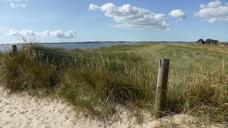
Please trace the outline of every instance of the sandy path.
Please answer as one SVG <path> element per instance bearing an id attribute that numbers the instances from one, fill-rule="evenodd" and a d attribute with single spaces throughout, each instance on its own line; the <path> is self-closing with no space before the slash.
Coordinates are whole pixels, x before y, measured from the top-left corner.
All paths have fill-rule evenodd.
<path id="1" fill-rule="evenodd" d="M 163 127 L 163 126 L 168 128 L 173 127 L 179 127 L 177 128 L 187 127 L 192 128 L 201 126 L 204 127 L 208 127 L 204 125 L 198 125 L 200 124 L 195 125 L 193 118 L 182 114 L 173 116 L 174 117 L 163 118 L 159 120 L 155 120 L 149 117 L 145 119 L 144 123 L 140 125 L 136 123 L 135 119 L 133 117 L 129 117 L 129 115 L 126 111 L 122 111 L 120 115 L 122 119 L 114 121 L 105 123 L 95 120 L 91 120 L 87 118 L 82 118 L 82 116 L 75 116 L 71 108 L 60 101 L 48 99 L 36 99 L 32 97 L 26 95 L 10 94 L 12 95 L 7 94 L 0 86 L 0 128 L 107 128 L 143 128 Z M 210 126 L 213 127 L 225 127 L 221 125 L 216 126 Z"/>
<path id="2" fill-rule="evenodd" d="M 69 128 L 74 126 L 73 120 L 74 115 L 72 113 L 72 109 L 68 107 L 60 102 L 56 101 L 51 101 L 47 99 L 42 99 L 36 100 L 36 99 L 29 96 L 15 95 L 16 94 L 10 95 L 8 94 L 0 88 L 0 128 L 44 128 L 57 127 L 61 128 L 66 127 L 64 128 Z"/>

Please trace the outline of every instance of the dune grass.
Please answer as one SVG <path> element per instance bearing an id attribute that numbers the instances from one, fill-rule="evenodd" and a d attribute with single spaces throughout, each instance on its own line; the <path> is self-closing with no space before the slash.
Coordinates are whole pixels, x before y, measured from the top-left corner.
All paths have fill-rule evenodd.
<path id="1" fill-rule="evenodd" d="M 75 110 L 100 118 L 107 118 L 113 115 L 117 111 L 118 105 L 132 110 L 145 109 L 153 112 L 154 99 L 155 93 L 158 62 L 159 58 L 170 58 L 171 60 L 169 79 L 168 104 L 166 114 L 184 113 L 188 113 L 199 117 L 203 117 L 210 121 L 224 123 L 228 123 L 228 112 L 227 108 L 228 98 L 228 54 L 209 50 L 208 47 L 218 49 L 219 46 L 205 46 L 198 47 L 189 45 L 157 45 L 122 46 L 115 46 L 108 48 L 89 49 L 79 50 L 80 49 L 70 50 L 46 48 L 35 45 L 27 46 L 21 49 L 17 54 L 13 55 L 4 54 L 0 56 L 3 63 L 1 70 L 1 78 L 5 87 L 13 92 L 17 92 L 26 91 L 33 95 L 38 95 L 42 96 L 53 95 L 63 99 L 74 106 Z"/>

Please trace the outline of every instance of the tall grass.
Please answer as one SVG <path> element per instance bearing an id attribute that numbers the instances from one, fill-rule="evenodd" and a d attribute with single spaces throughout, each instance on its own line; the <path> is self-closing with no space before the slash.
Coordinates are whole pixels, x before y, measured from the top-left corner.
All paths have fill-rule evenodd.
<path id="1" fill-rule="evenodd" d="M 194 47 L 187 48 L 183 46 L 163 45 L 118 46 L 108 48 L 77 50 L 70 50 L 45 48 L 33 45 L 29 47 L 23 48 L 15 55 L 4 55 L 3 60 L 4 65 L 1 69 L 4 86 L 14 92 L 26 91 L 32 94 L 48 94 L 55 95 L 73 105 L 75 110 L 98 117 L 110 117 L 117 111 L 118 105 L 130 109 L 145 109 L 150 110 L 153 114 L 153 108 L 156 84 L 157 70 L 158 66 L 157 62 L 159 58 L 166 57 L 171 59 L 171 64 L 169 78 L 168 105 L 167 113 L 187 113 L 202 117 L 207 117 L 208 120 L 218 122 L 228 122 L 228 113 L 227 109 L 228 97 L 228 56 L 225 54 L 211 52 L 206 50 L 198 49 Z"/>
<path id="2" fill-rule="evenodd" d="M 14 55 L 15 54 L 7 54 L 6 53 L 4 57 L 2 57 L 3 61 L 3 65 L 1 69 L 1 71 L 2 81 L 6 88 L 13 92 L 23 91 L 27 91 L 32 94 L 37 93 L 37 94 L 41 93 L 41 95 L 49 93 L 52 89 L 56 83 L 54 82 L 58 81 L 57 75 L 54 69 L 54 65 L 50 64 L 43 63 L 36 55 L 32 49 L 28 47 L 24 47 L 21 51 Z"/>

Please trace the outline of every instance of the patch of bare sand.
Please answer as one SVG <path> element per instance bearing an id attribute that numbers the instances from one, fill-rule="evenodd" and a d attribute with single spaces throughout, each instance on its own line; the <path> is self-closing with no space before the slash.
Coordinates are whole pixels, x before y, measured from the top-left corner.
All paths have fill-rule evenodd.
<path id="1" fill-rule="evenodd" d="M 187 115 L 181 114 L 170 117 L 166 117 L 156 120 L 152 118 L 149 114 L 144 114 L 143 124 L 138 124 L 135 117 L 125 110 L 120 108 L 118 114 L 118 118 L 113 118 L 113 120 L 107 122 L 103 122 L 98 120 L 93 120 L 85 117 L 81 115 L 76 115 L 72 108 L 67 105 L 63 102 L 59 100 L 54 99 L 36 99 L 33 97 L 27 95 L 15 94 L 7 94 L 0 86 L 0 128 L 158 128 L 162 127 L 171 128 L 189 128 L 206 127 L 210 126 L 211 127 L 216 127 L 221 128 L 226 126 L 222 125 L 207 125 L 200 123 L 194 118 Z"/>

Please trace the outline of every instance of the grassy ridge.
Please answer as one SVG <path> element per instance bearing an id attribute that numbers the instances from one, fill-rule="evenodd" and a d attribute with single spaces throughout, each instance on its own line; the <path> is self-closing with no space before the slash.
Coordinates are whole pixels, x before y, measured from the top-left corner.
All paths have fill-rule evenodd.
<path id="1" fill-rule="evenodd" d="M 108 48 L 77 50 L 51 49 L 38 46 L 33 46 L 24 48 L 15 55 L 3 55 L 3 60 L 4 64 L 2 68 L 2 79 L 6 88 L 10 89 L 12 92 L 19 91 L 26 91 L 38 95 L 55 95 L 65 100 L 75 107 L 75 109 L 91 115 L 96 115 L 96 117 L 108 117 L 116 112 L 116 106 L 121 106 L 129 108 L 132 110 L 143 109 L 150 110 L 153 114 L 153 108 L 155 92 L 158 63 L 159 58 L 170 58 L 171 62 L 169 82 L 168 103 L 167 113 L 179 113 L 184 112 L 207 118 L 207 119 L 218 122 L 228 122 L 228 113 L 227 109 L 228 95 L 228 54 L 214 51 L 208 50 L 210 46 L 199 46 L 199 47 L 188 45 L 151 45 L 125 46 L 115 46 Z"/>

